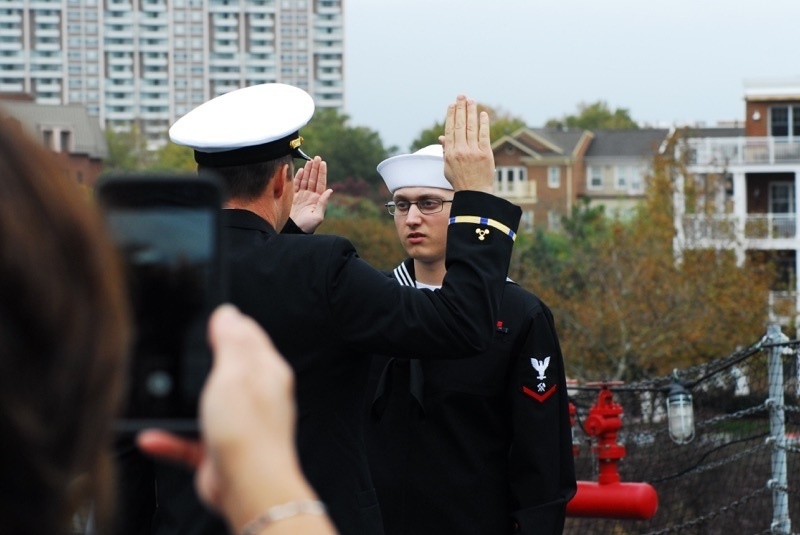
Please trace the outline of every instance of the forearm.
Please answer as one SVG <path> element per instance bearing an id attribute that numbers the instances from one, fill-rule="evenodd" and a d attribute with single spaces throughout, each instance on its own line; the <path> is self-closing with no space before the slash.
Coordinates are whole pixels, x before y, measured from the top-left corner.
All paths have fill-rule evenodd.
<path id="1" fill-rule="evenodd" d="M 448 227 L 447 248 L 447 271 L 442 288 L 434 292 L 405 287 L 379 273 L 357 256 L 352 248 L 342 249 L 335 243 L 331 244 L 329 267 L 328 304 L 336 321 L 336 334 L 343 341 L 363 351 L 396 356 L 408 356 L 411 349 L 418 358 L 463 358 L 485 351 L 493 337 L 497 314 L 505 284 L 514 238 L 496 228 L 480 224 L 481 219 L 490 220 L 510 229 L 516 229 L 521 212 L 517 206 L 494 196 L 477 192 L 458 192 L 451 209 L 451 217 L 465 216 L 467 220 L 458 219 Z M 366 328 L 364 317 L 371 319 Z"/>
<path id="2" fill-rule="evenodd" d="M 221 490 L 220 502 L 222 511 L 234 534 L 252 535 L 285 534 L 319 534 L 326 535 L 336 533 L 315 492 L 304 476 L 293 451 L 280 452 L 273 447 L 273 451 L 260 451 L 255 456 L 251 450 L 232 453 L 222 456 L 232 461 L 223 464 L 225 472 L 231 475 Z M 248 444 L 243 450 L 251 449 Z"/>

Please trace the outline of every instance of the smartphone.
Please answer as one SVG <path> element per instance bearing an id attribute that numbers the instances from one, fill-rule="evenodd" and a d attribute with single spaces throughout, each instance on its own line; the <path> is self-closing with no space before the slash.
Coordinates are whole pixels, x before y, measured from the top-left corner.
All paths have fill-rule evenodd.
<path id="1" fill-rule="evenodd" d="M 198 429 L 197 413 L 200 393 L 211 366 L 212 357 L 206 336 L 207 322 L 210 314 L 226 297 L 221 245 L 221 212 L 224 188 L 214 175 L 176 175 L 113 175 L 102 177 L 94 189 L 111 236 L 124 263 L 126 281 L 133 317 L 134 337 L 128 364 L 127 391 L 122 415 L 116 424 L 116 431 L 124 433 L 154 427 L 180 432 L 196 433 Z"/>

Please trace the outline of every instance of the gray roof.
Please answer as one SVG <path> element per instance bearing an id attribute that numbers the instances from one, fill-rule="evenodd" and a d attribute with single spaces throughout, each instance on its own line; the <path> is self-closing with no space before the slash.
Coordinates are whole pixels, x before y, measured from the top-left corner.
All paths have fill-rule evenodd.
<path id="1" fill-rule="evenodd" d="M 650 157 L 658 152 L 659 146 L 667 137 L 669 129 L 600 129 L 593 131 L 594 137 L 586 153 L 586 158 L 597 157 Z"/>
<path id="2" fill-rule="evenodd" d="M 676 129 L 686 137 L 699 138 L 737 137 L 745 137 L 745 131 L 744 127 L 701 127 L 697 128 L 691 127 L 683 127 Z"/>
<path id="3" fill-rule="evenodd" d="M 547 127 L 545 128 L 528 128 L 528 130 L 557 146 L 563 150 L 564 155 L 571 155 L 586 131 L 582 129 L 574 128 L 559 128 Z M 545 155 L 550 153 L 544 153 Z"/>
<path id="4" fill-rule="evenodd" d="M 41 140 L 41 129 L 54 127 L 69 128 L 73 133 L 74 148 L 70 153 L 77 154 L 86 154 L 93 158 L 104 159 L 108 156 L 108 148 L 106 140 L 97 118 L 90 116 L 87 109 L 81 105 L 49 105 L 39 104 L 27 101 L 9 100 L 0 100 L 0 116 L 8 115 L 19 120 L 25 130 L 34 138 Z"/>

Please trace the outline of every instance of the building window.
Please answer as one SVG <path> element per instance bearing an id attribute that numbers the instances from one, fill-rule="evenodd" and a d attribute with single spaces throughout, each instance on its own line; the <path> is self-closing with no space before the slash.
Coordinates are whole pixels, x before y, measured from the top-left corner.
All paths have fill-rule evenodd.
<path id="1" fill-rule="evenodd" d="M 627 177 L 628 173 L 628 168 L 624 166 L 617 166 L 615 169 L 615 188 L 618 190 L 626 190 L 628 185 L 628 181 Z"/>
<path id="2" fill-rule="evenodd" d="M 523 210 L 522 213 L 520 222 L 519 227 L 523 232 L 529 232 L 533 231 L 534 225 L 534 210 Z"/>
<path id="3" fill-rule="evenodd" d="M 642 177 L 642 170 L 639 166 L 634 166 L 630 168 L 631 172 L 630 181 L 630 187 L 629 191 L 633 194 L 640 194 L 644 192 L 644 185 Z"/>
<path id="4" fill-rule="evenodd" d="M 548 168 L 548 186 L 551 188 L 559 188 L 561 184 L 561 172 L 560 167 L 552 166 Z"/>
<path id="5" fill-rule="evenodd" d="M 603 183 L 602 168 L 598 166 L 591 166 L 589 169 L 589 174 L 587 187 L 591 190 L 595 190 L 602 189 Z"/>
<path id="6" fill-rule="evenodd" d="M 53 131 L 50 129 L 46 129 L 42 131 L 43 141 L 44 145 L 49 149 L 54 150 L 54 140 Z"/>
<path id="7" fill-rule="evenodd" d="M 500 194 L 508 194 L 523 195 L 525 191 L 525 186 L 527 179 L 527 169 L 524 167 L 500 167 L 496 169 L 496 191 Z"/>
<path id="8" fill-rule="evenodd" d="M 770 212 L 779 214 L 794 213 L 794 190 L 793 183 L 789 182 L 780 182 L 776 181 L 770 183 L 770 196 L 769 200 L 770 208 Z"/>
<path id="9" fill-rule="evenodd" d="M 60 133 L 60 152 L 67 153 L 71 151 L 71 145 L 72 139 L 71 132 L 67 130 L 62 130 Z"/>
<path id="10" fill-rule="evenodd" d="M 770 108 L 770 132 L 772 136 L 779 137 L 800 137 L 800 104 L 793 106 L 774 106 Z"/>
<path id="11" fill-rule="evenodd" d="M 555 211 L 548 211 L 548 226 L 549 230 L 554 231 L 561 231 L 561 224 L 562 216 L 559 212 Z"/>

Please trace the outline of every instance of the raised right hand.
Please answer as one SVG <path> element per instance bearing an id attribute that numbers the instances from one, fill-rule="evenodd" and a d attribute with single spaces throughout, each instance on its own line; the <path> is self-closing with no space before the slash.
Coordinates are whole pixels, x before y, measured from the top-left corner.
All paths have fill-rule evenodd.
<path id="1" fill-rule="evenodd" d="M 444 175 L 452 185 L 455 191 L 474 190 L 493 193 L 495 180 L 494 158 L 490 140 L 489 117 L 485 111 L 478 114 L 477 105 L 474 100 L 468 99 L 463 95 L 458 95 L 456 102 L 448 107 L 445 125 L 445 135 L 438 138 L 444 147 Z"/>

